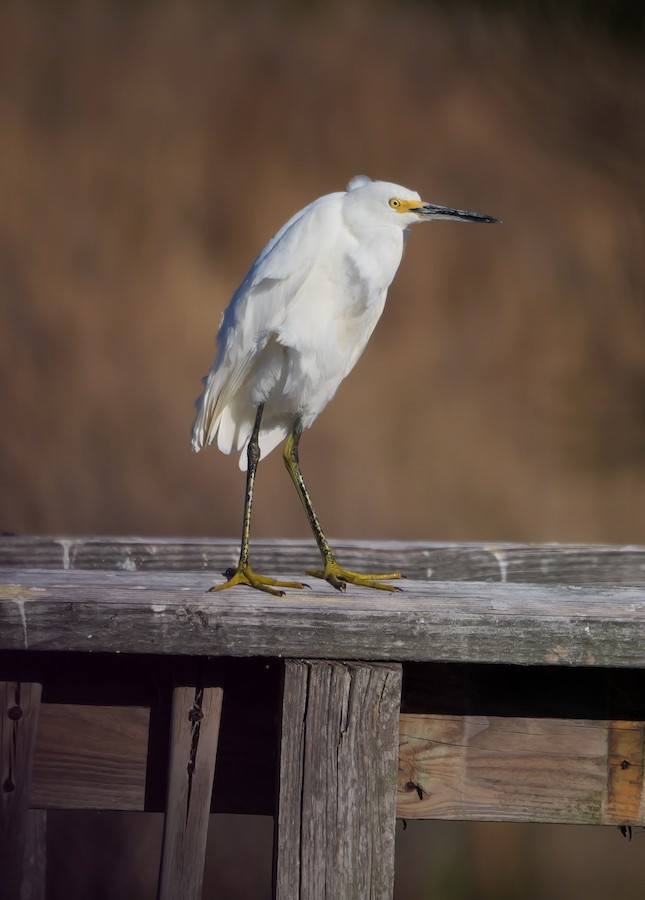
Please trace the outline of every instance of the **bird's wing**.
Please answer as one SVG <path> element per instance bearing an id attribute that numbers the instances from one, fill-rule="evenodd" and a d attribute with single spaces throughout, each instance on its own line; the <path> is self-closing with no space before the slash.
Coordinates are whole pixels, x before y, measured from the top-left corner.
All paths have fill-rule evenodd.
<path id="1" fill-rule="evenodd" d="M 296 281 L 309 271 L 312 262 L 324 255 L 329 246 L 335 239 L 342 226 L 341 207 L 344 193 L 340 192 L 321 197 L 294 215 L 271 239 L 260 253 L 243 282 L 242 287 L 250 282 L 254 287 L 260 285 L 266 279 L 284 281 Z"/>
<path id="2" fill-rule="evenodd" d="M 216 340 L 217 352 L 211 371 L 205 379 L 205 388 L 197 403 L 197 414 L 193 428 L 193 447 L 197 450 L 214 440 L 222 413 L 240 389 L 258 357 L 273 334 L 279 333 L 291 306 L 310 274 L 317 259 L 324 255 L 335 240 L 342 225 L 340 207 L 343 193 L 324 196 L 294 215 L 268 243 L 257 258 L 223 314 Z"/>

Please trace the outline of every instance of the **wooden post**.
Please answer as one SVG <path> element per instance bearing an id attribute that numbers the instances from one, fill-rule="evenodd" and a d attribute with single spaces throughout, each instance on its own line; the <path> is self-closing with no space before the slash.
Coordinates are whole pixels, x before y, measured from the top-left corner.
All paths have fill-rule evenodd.
<path id="1" fill-rule="evenodd" d="M 391 900 L 393 893 L 395 816 L 401 676 L 401 665 L 289 660 L 285 665 L 275 886 L 276 900 L 320 900 L 324 898 L 359 898 L 363 900 Z"/>
<path id="2" fill-rule="evenodd" d="M 32 827 L 35 823 L 30 821 L 29 798 L 29 787 L 33 762 L 42 687 L 39 683 L 0 682 L 0 896 L 5 900 L 20 900 L 29 896 L 36 896 L 34 879 L 26 877 L 27 853 L 33 852 Z M 39 828 L 39 840 L 43 837 Z"/>
<path id="3" fill-rule="evenodd" d="M 169 776 L 158 896 L 159 900 L 197 900 L 201 897 L 207 838 L 223 693 L 222 688 L 177 687 L 173 693 Z"/>

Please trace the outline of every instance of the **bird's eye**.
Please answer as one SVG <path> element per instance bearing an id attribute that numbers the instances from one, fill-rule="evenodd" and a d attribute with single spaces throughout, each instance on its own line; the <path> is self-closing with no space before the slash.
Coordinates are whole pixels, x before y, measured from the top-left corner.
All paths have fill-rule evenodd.
<path id="1" fill-rule="evenodd" d="M 399 209 L 401 206 L 401 200 L 395 197 L 396 198 L 391 198 L 389 201 L 389 206 L 394 209 Z"/>

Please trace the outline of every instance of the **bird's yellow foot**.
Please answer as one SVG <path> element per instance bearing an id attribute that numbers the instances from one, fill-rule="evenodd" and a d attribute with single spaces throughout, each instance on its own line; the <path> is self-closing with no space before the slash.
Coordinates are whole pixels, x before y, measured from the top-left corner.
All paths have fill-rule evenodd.
<path id="1" fill-rule="evenodd" d="M 345 569 L 338 564 L 335 559 L 325 559 L 325 566 L 324 571 L 318 570 L 307 570 L 307 574 L 325 580 L 338 590 L 345 591 L 347 583 L 371 588 L 393 592 L 401 590 L 397 587 L 382 582 L 399 579 L 405 577 L 398 573 L 365 574 L 353 572 Z"/>
<path id="2" fill-rule="evenodd" d="M 264 576 L 254 572 L 249 565 L 240 564 L 235 568 L 231 568 L 222 573 L 227 580 L 224 584 L 215 585 L 208 590 L 214 593 L 238 585 L 246 585 L 261 591 L 277 596 L 284 596 L 284 591 L 279 588 L 303 589 L 306 585 L 296 581 L 282 581 Z"/>

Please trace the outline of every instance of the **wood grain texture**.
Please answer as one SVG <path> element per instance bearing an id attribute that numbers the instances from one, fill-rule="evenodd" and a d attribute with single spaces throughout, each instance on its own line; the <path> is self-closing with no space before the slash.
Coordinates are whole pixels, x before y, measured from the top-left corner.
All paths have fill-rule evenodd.
<path id="1" fill-rule="evenodd" d="M 34 882 L 27 874 L 28 853 L 39 856 L 33 840 L 42 836 L 30 818 L 29 801 L 29 790 L 36 738 L 42 686 L 38 683 L 0 682 L 0 896 L 5 900 L 20 900 L 33 892 Z"/>
<path id="2" fill-rule="evenodd" d="M 194 683 L 222 687 L 227 696 L 220 729 L 212 812 L 273 815 L 277 804 L 275 789 L 279 752 L 279 722 L 282 692 L 282 662 L 273 659 L 227 659 L 151 656 L 130 657 L 120 654 L 0 653 L 0 680 L 19 671 L 44 684 L 30 797 L 31 806 L 52 809 L 111 809 L 165 811 L 172 693 L 175 684 Z"/>
<path id="3" fill-rule="evenodd" d="M 331 541 L 343 563 L 350 568 L 387 571 L 400 570 L 409 578 L 427 581 L 481 581 L 556 584 L 622 584 L 645 585 L 645 547 L 633 546 L 544 544 L 540 545 L 377 541 L 345 541 Z M 139 572 L 183 571 L 219 573 L 238 562 L 239 539 L 200 539 L 101 537 L 82 538 L 1 536 L 0 541 L 0 567 Z M 313 540 L 255 540 L 252 545 L 252 562 L 261 571 L 302 576 L 306 569 L 319 564 L 319 557 Z"/>
<path id="4" fill-rule="evenodd" d="M 643 723 L 639 721 L 578 720 L 520 716 L 431 716 L 402 715 L 397 814 L 402 817 L 463 818 L 521 821 L 553 821 L 573 823 L 645 824 L 645 795 L 643 791 Z M 41 703 L 30 796 L 31 808 L 144 810 L 146 806 L 146 766 L 148 755 L 148 710 L 137 707 L 96 707 Z M 267 773 L 266 756 L 272 754 L 272 746 L 252 733 L 247 735 L 244 757 L 237 743 L 229 748 L 228 782 L 218 800 L 216 788 L 211 811 L 268 812 L 260 796 L 259 772 Z M 285 704 L 304 711 L 307 702 L 306 681 L 290 679 Z M 291 771 L 302 754 L 298 730 L 292 732 L 283 749 L 282 765 Z M 220 731 L 218 773 L 226 743 Z M 422 789 L 424 804 L 419 803 L 418 787 Z"/>
<path id="5" fill-rule="evenodd" d="M 30 806 L 34 808 L 55 809 L 101 809 L 142 810 L 145 803 L 146 779 L 150 709 L 138 707 L 116 707 L 42 703 L 30 793 Z"/>
<path id="6" fill-rule="evenodd" d="M 404 818 L 421 818 L 585 824 L 645 825 L 643 782 L 643 745 L 645 723 L 562 719 L 533 719 L 510 717 L 415 715 L 401 715 L 397 814 Z"/>
<path id="7" fill-rule="evenodd" d="M 176 687 L 173 695 L 169 777 L 158 894 L 158 900 L 201 900 L 208 827 L 216 759 L 223 692 L 220 688 L 190 687 Z"/>
<path id="8" fill-rule="evenodd" d="M 395 789 L 401 678 L 401 666 L 288 660 L 285 669 L 276 872 L 276 897 L 280 900 L 336 898 L 391 898 L 393 890 L 394 864 Z"/>
<path id="9" fill-rule="evenodd" d="M 210 575 L 193 573 L 26 570 L 4 569 L 0 586 L 0 650 L 36 650 L 241 657 L 245 656 L 343 658 L 368 660 L 427 661 L 625 667 L 645 668 L 645 589 L 637 586 L 563 586 L 511 583 L 404 581 L 401 592 L 391 595 L 351 587 L 342 595 L 323 582 L 279 599 L 241 586 L 219 594 L 208 593 Z"/>
<path id="10" fill-rule="evenodd" d="M 609 722 L 608 739 L 608 773 L 605 818 L 608 824 L 645 824 L 644 757 L 645 731 L 643 722 Z"/>

